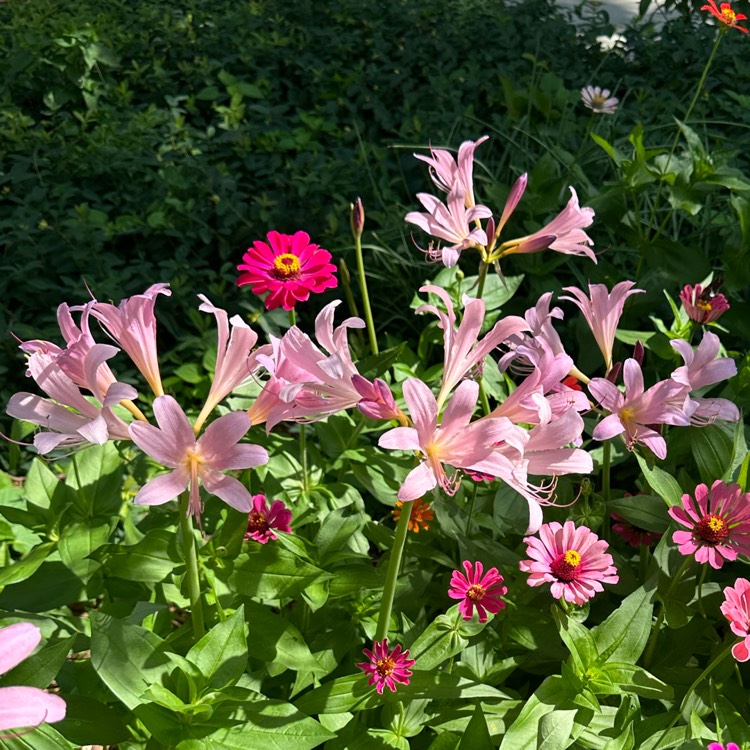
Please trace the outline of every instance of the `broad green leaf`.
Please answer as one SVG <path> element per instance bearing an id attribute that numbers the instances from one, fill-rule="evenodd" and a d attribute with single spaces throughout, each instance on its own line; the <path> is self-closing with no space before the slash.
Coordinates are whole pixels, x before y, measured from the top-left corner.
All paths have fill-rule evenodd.
<path id="1" fill-rule="evenodd" d="M 602 671 L 616 684 L 625 691 L 648 698 L 670 700 L 674 697 L 672 687 L 663 682 L 642 668 L 632 663 L 614 662 L 610 661 L 601 667 Z"/>
<path id="2" fill-rule="evenodd" d="M 71 743 L 54 727 L 48 724 L 43 724 L 26 733 L 20 734 L 16 737 L 12 737 L 7 733 L 3 733 L 3 737 L 0 741 L 0 749 L 5 750 L 75 750 L 75 746 Z"/>
<path id="3" fill-rule="evenodd" d="M 485 717 L 480 704 L 477 704 L 471 719 L 464 732 L 457 750 L 491 750 L 495 747 L 492 741 Z"/>
<path id="4" fill-rule="evenodd" d="M 704 427 L 691 429 L 690 442 L 691 450 L 699 471 L 701 481 L 710 486 L 717 478 L 732 474 L 735 467 L 735 449 L 740 450 L 740 446 L 735 444 L 736 425 L 722 424 L 711 424 Z M 742 422 L 738 422 L 740 429 L 738 434 L 744 438 Z M 741 455 L 740 461 L 745 457 Z"/>
<path id="5" fill-rule="evenodd" d="M 605 139 L 599 135 L 591 131 L 590 136 L 595 143 L 600 146 L 615 163 L 615 164 L 619 166 L 623 159 L 623 155 L 617 150 Z"/>
<path id="6" fill-rule="evenodd" d="M 98 523 L 93 525 L 83 521 L 73 521 L 65 526 L 58 541 L 58 549 L 62 562 L 82 580 L 86 583 L 100 566 L 99 562 L 88 557 L 91 553 L 105 544 L 109 538 L 111 527 L 109 522 Z"/>
<path id="7" fill-rule="evenodd" d="M 265 599 L 276 599 L 293 596 L 301 592 L 314 581 L 327 576 L 321 569 L 303 561 L 288 551 L 275 544 L 259 545 L 250 552 L 241 555 L 235 562 L 233 572 L 229 579 L 229 585 L 235 591 L 243 595 Z"/>
<path id="8" fill-rule="evenodd" d="M 46 689 L 58 674 L 75 642 L 75 636 L 59 641 L 45 644 L 43 648 L 25 659 L 14 668 L 0 678 L 0 686 L 11 686 L 20 685 Z"/>
<path id="9" fill-rule="evenodd" d="M 24 581 L 31 577 L 48 557 L 52 552 L 55 546 L 53 542 L 48 542 L 35 547 L 32 551 L 20 560 L 12 564 L 0 569 L 0 587 Z"/>
<path id="10" fill-rule="evenodd" d="M 100 613 L 92 613 L 91 660 L 92 665 L 109 689 L 131 710 L 142 703 L 142 695 L 151 684 L 159 684 L 170 669 L 170 662 L 162 652 L 163 642 L 157 635 L 145 629 Z"/>
<path id="11" fill-rule="evenodd" d="M 30 503 L 45 509 L 51 509 L 54 513 L 59 515 L 73 500 L 74 492 L 57 478 L 42 459 L 35 458 L 24 483 L 24 490 Z"/>
<path id="12" fill-rule="evenodd" d="M 122 460 L 113 443 L 110 441 L 100 446 L 93 446 L 76 454 L 66 480 L 67 485 L 76 490 L 73 505 L 77 512 L 85 518 L 109 518 L 118 514 L 122 501 Z"/>
<path id="13" fill-rule="evenodd" d="M 247 663 L 248 647 L 244 615 L 244 607 L 240 606 L 230 617 L 216 625 L 194 645 L 185 657 L 198 668 L 207 681 L 208 686 L 213 689 L 219 689 L 234 684 L 245 670 Z"/>
<path id="14" fill-rule="evenodd" d="M 537 741 L 537 750 L 565 750 L 574 740 L 572 734 L 577 711 L 573 709 L 555 710 L 541 717 L 539 723 Z"/>
<path id="15" fill-rule="evenodd" d="M 323 520 L 314 541 L 322 565 L 328 556 L 339 552 L 346 547 L 348 539 L 363 527 L 365 519 L 361 513 L 353 514 L 345 509 L 341 508 L 328 513 Z"/>
<path id="16" fill-rule="evenodd" d="M 601 750 L 633 750 L 634 746 L 634 737 L 633 724 L 631 721 L 627 726 L 618 736 L 607 741 Z"/>
<path id="17" fill-rule="evenodd" d="M 597 662 L 598 652 L 593 636 L 583 625 L 577 622 L 559 610 L 558 606 L 552 606 L 552 614 L 560 636 L 576 662 L 578 672 L 583 673 L 593 664 Z"/>
<path id="18" fill-rule="evenodd" d="M 410 648 L 410 657 L 417 660 L 417 666 L 419 670 L 431 670 L 462 651 L 468 643 L 468 638 L 461 633 L 461 624 L 456 610 L 452 615 L 446 614 L 437 616 L 420 635 Z M 485 625 L 480 625 L 476 632 L 481 632 Z"/>
<path id="19" fill-rule="evenodd" d="M 724 696 L 717 695 L 715 699 L 713 707 L 717 723 L 722 729 L 722 735 L 739 744 L 750 742 L 750 725 L 746 716 L 744 719 L 736 707 Z"/>
<path id="20" fill-rule="evenodd" d="M 670 506 L 679 504 L 684 493 L 676 479 L 656 465 L 650 466 L 648 461 L 636 451 L 635 454 L 643 474 L 648 483 L 655 492 Z"/>
<path id="21" fill-rule="evenodd" d="M 635 663 L 645 648 L 651 628 L 653 609 L 653 592 L 648 592 L 641 586 L 623 600 L 617 610 L 611 613 L 605 621 L 590 631 L 600 656 L 599 665 L 609 661 Z"/>
<path id="22" fill-rule="evenodd" d="M 67 707 L 66 716 L 64 720 L 54 725 L 57 730 L 77 746 L 102 744 L 107 745 L 115 745 L 131 738 L 130 732 L 118 713 L 108 706 L 90 697 L 69 693 L 64 696 Z"/>
<path id="23" fill-rule="evenodd" d="M 86 598 L 86 588 L 84 583 L 59 560 L 55 551 L 39 565 L 33 574 L 12 586 L 6 587 L 0 595 L 0 608 L 44 612 L 74 602 L 80 601 Z M 0 571 L 1 577 L 6 568 Z"/>
<path id="24" fill-rule="evenodd" d="M 610 500 L 608 504 L 609 510 L 614 512 L 626 519 L 630 523 L 643 529 L 660 533 L 664 533 L 668 528 L 670 521 L 664 501 L 660 497 L 653 495 L 639 495 Z"/>
<path id="25" fill-rule="evenodd" d="M 109 575 L 129 580 L 150 583 L 159 583 L 173 572 L 176 567 L 183 563 L 179 560 L 175 544 L 175 534 L 164 529 L 152 529 L 135 545 L 112 545 L 107 548 L 108 558 L 104 564 L 104 570 Z"/>

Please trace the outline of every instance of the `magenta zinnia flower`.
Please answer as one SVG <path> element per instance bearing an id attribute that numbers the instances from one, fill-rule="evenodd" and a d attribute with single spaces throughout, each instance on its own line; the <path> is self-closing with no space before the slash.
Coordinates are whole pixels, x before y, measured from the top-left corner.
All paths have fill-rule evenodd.
<path id="1" fill-rule="evenodd" d="M 363 649 L 364 655 L 368 658 L 368 662 L 359 663 L 355 665 L 369 675 L 368 684 L 375 685 L 378 693 L 382 694 L 385 686 L 395 693 L 397 688 L 396 683 L 408 685 L 412 674 L 409 668 L 414 665 L 415 660 L 408 659 L 409 651 L 402 651 L 402 647 L 398 645 L 389 653 L 387 637 L 381 641 L 373 643 L 373 650 Z"/>
<path id="2" fill-rule="evenodd" d="M 731 308 L 723 294 L 715 292 L 711 285 L 704 290 L 699 283 L 693 286 L 686 284 L 679 296 L 689 320 L 702 324 L 714 322 L 725 312 Z"/>
<path id="3" fill-rule="evenodd" d="M 44 722 L 51 723 L 61 721 L 66 716 L 66 704 L 63 699 L 34 687 L 0 687 L 0 731 L 37 726 Z M 20 622 L 0 629 L 0 674 L 6 673 L 29 656 L 41 640 L 41 631 L 37 626 L 27 622 Z"/>
<path id="4" fill-rule="evenodd" d="M 258 240 L 244 254 L 243 261 L 237 268 L 242 272 L 236 282 L 238 286 L 252 285 L 252 292 L 257 295 L 269 292 L 265 300 L 266 309 L 271 310 L 281 306 L 286 310 L 292 310 L 298 301 L 307 301 L 311 292 L 319 293 L 328 288 L 336 288 L 335 266 L 330 263 L 331 253 L 310 242 L 310 236 L 305 231 L 298 231 L 293 235 L 287 235 L 272 231 L 267 234 L 268 243 Z"/>
<path id="5" fill-rule="evenodd" d="M 483 564 L 478 561 L 473 565 L 468 561 L 463 561 L 463 565 L 466 575 L 457 570 L 453 571 L 450 588 L 448 594 L 452 599 L 463 600 L 459 606 L 459 611 L 466 621 L 472 619 L 475 605 L 479 616 L 479 622 L 487 622 L 487 612 L 497 614 L 505 605 L 501 598 L 507 593 L 507 587 L 502 585 L 504 578 L 499 573 L 497 568 L 493 567 L 483 574 Z"/>
<path id="6" fill-rule="evenodd" d="M 262 544 L 278 539 L 276 531 L 287 533 L 291 533 L 290 522 L 292 518 L 292 513 L 281 500 L 274 500 L 269 507 L 265 494 L 258 494 L 253 496 L 253 508 L 249 513 L 245 540 L 252 539 Z"/>
<path id="7" fill-rule="evenodd" d="M 721 612 L 729 621 L 732 632 L 743 640 L 732 647 L 732 654 L 737 661 L 744 662 L 750 660 L 750 581 L 739 577 L 735 582 L 735 586 L 724 588 L 725 601 L 721 606 Z"/>
<path id="8" fill-rule="evenodd" d="M 725 746 L 722 744 L 717 742 L 713 742 L 707 746 L 707 750 L 741 750 L 739 746 L 736 743 L 730 742 Z"/>
<path id="9" fill-rule="evenodd" d="M 688 493 L 682 496 L 682 506 L 671 506 L 668 512 L 672 519 L 688 529 L 675 531 L 672 538 L 679 547 L 679 551 L 685 556 L 694 554 L 697 562 L 702 563 L 708 562 L 715 570 L 721 568 L 725 560 L 734 561 L 738 554 L 750 555 L 750 493 L 742 493 L 738 484 L 727 485 L 721 480 L 716 480 L 709 491 L 706 484 L 699 484 L 695 491 L 695 502 Z"/>
<path id="10" fill-rule="evenodd" d="M 262 446 L 238 443 L 252 425 L 246 412 L 230 412 L 211 423 L 197 440 L 192 427 L 184 412 L 173 397 L 164 395 L 155 399 L 153 408 L 158 427 L 141 421 L 132 423 L 129 429 L 132 440 L 148 455 L 173 471 L 151 479 L 136 495 L 134 502 L 141 505 L 159 505 L 174 499 L 189 487 L 190 499 L 188 511 L 199 518 L 202 508 L 199 489 L 199 480 L 210 494 L 215 495 L 237 510 L 248 513 L 253 509 L 250 493 L 242 483 L 235 478 L 224 475 L 224 471 L 251 468 L 268 462 L 268 454 Z"/>
<path id="11" fill-rule="evenodd" d="M 519 562 L 520 569 L 531 574 L 526 582 L 531 586 L 539 586 L 546 582 L 552 583 L 551 592 L 553 597 L 582 605 L 597 593 L 603 591 L 603 583 L 617 583 L 619 578 L 611 555 L 606 552 L 609 545 L 585 526 L 576 528 L 573 521 L 566 521 L 563 527 L 557 521 L 542 525 L 538 533 L 539 537 L 526 537 L 527 553 L 531 559 Z"/>
<path id="12" fill-rule="evenodd" d="M 612 531 L 618 535 L 633 548 L 639 548 L 641 545 L 648 546 L 655 543 L 662 537 L 661 533 L 651 531 L 635 525 L 616 513 L 611 513 L 612 525 Z"/>

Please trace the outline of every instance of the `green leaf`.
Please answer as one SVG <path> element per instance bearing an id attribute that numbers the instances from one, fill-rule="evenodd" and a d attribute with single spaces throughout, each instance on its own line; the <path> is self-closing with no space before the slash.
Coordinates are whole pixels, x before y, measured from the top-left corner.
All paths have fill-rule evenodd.
<path id="1" fill-rule="evenodd" d="M 655 492 L 671 506 L 680 504 L 683 492 L 677 480 L 669 474 L 655 465 L 649 465 L 649 461 L 636 451 L 635 454 L 643 474 L 648 483 Z"/>
<path id="2" fill-rule="evenodd" d="M 42 459 L 35 457 L 24 484 L 24 489 L 30 502 L 41 508 L 53 510 L 56 514 L 60 514 L 66 507 L 72 503 L 74 494 L 72 490 L 61 482 L 57 478 Z"/>
<path id="3" fill-rule="evenodd" d="M 731 474 L 734 467 L 735 449 L 735 436 L 736 426 L 727 424 L 713 424 L 700 428 L 691 428 L 690 433 L 690 445 L 692 453 L 698 467 L 701 481 L 709 486 L 718 478 L 728 473 Z"/>
<path id="4" fill-rule="evenodd" d="M 57 729 L 48 724 L 42 724 L 29 732 L 13 737 L 5 733 L 0 742 L 0 747 L 4 750 L 75 750 L 75 746 L 68 741 Z"/>
<path id="5" fill-rule="evenodd" d="M 490 735 L 486 720 L 480 704 L 477 704 L 471 719 L 464 732 L 458 750 L 491 750 L 495 747 Z"/>
<path id="6" fill-rule="evenodd" d="M 649 698 L 668 700 L 673 698 L 673 691 L 672 687 L 663 682 L 642 668 L 632 663 L 614 662 L 609 662 L 601 667 L 602 671 L 616 684 L 625 691 Z"/>
<path id="7" fill-rule="evenodd" d="M 32 576 L 53 551 L 55 544 L 51 542 L 39 545 L 19 561 L 0 569 L 0 586 L 5 586 L 27 580 Z"/>
<path id="8" fill-rule="evenodd" d="M 410 649 L 410 657 L 418 660 L 417 665 L 420 670 L 429 670 L 433 669 L 462 651 L 468 643 L 468 638 L 461 636 L 460 625 L 455 616 L 445 614 L 437 616 L 419 636 Z"/>
<path id="9" fill-rule="evenodd" d="M 104 564 L 105 574 L 129 580 L 150 583 L 157 583 L 162 581 L 173 572 L 176 567 L 182 563 L 177 556 L 174 533 L 164 529 L 152 529 L 135 545 L 111 545 L 102 551 L 109 555 Z"/>
<path id="10" fill-rule="evenodd" d="M 11 686 L 20 685 L 46 689 L 54 679 L 65 662 L 75 640 L 75 636 L 62 640 L 46 644 L 42 649 L 28 657 L 14 668 L 0 678 L 0 686 Z"/>
<path id="11" fill-rule="evenodd" d="M 77 746 L 103 744 L 112 745 L 129 740 L 131 736 L 130 732 L 116 711 L 91 697 L 71 693 L 64 695 L 67 707 L 66 716 L 64 720 L 55 724 L 55 728 L 59 730 L 66 738 Z"/>
<path id="12" fill-rule="evenodd" d="M 561 611 L 557 606 L 552 606 L 552 614 L 559 633 L 576 663 L 576 670 L 579 675 L 585 671 L 598 660 L 598 651 L 593 636 L 583 625 L 577 622 Z"/>
<path id="13" fill-rule="evenodd" d="M 96 612 L 92 614 L 91 659 L 92 666 L 111 691 L 131 710 L 143 702 L 142 697 L 147 688 L 152 684 L 160 684 L 169 671 L 170 662 L 162 652 L 163 641 L 156 634 L 138 626 L 126 623 L 110 616 Z"/>
<path id="14" fill-rule="evenodd" d="M 608 509 L 618 514 L 637 527 L 659 533 L 664 533 L 669 526 L 670 521 L 664 502 L 660 497 L 653 495 L 637 495 L 609 500 Z"/>
<path id="15" fill-rule="evenodd" d="M 617 150 L 605 139 L 596 133 L 592 132 L 590 136 L 595 143 L 600 146 L 615 163 L 615 164 L 619 166 L 623 159 L 623 155 Z"/>
<path id="16" fill-rule="evenodd" d="M 722 735 L 741 745 L 750 742 L 750 727 L 745 717 L 744 719 L 735 706 L 728 700 L 724 696 L 718 695 L 715 700 L 713 708 L 716 716 L 717 725 L 722 728 Z"/>
<path id="17" fill-rule="evenodd" d="M 229 579 L 229 585 L 235 591 L 243 595 L 265 599 L 276 599 L 293 596 L 300 593 L 313 582 L 327 576 L 324 571 L 304 561 L 276 544 L 259 545 L 249 553 L 241 555 L 235 562 L 233 572 Z"/>
<path id="18" fill-rule="evenodd" d="M 537 741 L 537 750 L 565 750 L 574 740 L 572 734 L 577 710 L 573 709 L 555 710 L 541 717 L 539 723 Z"/>
<path id="19" fill-rule="evenodd" d="M 220 689 L 230 685 L 234 685 L 245 670 L 247 663 L 248 648 L 244 615 L 244 607 L 240 606 L 230 617 L 216 625 L 197 643 L 189 651 L 186 658 L 198 668 L 206 679 L 209 687 L 213 689 Z"/>
<path id="20" fill-rule="evenodd" d="M 109 522 L 99 523 L 94 525 L 81 521 L 73 521 L 63 528 L 58 544 L 58 549 L 62 562 L 83 581 L 87 582 L 100 566 L 99 562 L 88 557 L 91 553 L 105 544 L 109 538 L 111 527 Z"/>
<path id="21" fill-rule="evenodd" d="M 635 663 L 645 648 L 651 629 L 653 609 L 653 592 L 648 592 L 641 586 L 628 596 L 612 614 L 602 623 L 590 631 L 600 656 L 599 665 L 609 661 Z"/>
<path id="22" fill-rule="evenodd" d="M 122 501 L 122 461 L 113 443 L 110 441 L 100 446 L 93 446 L 76 454 L 73 458 L 73 463 L 65 484 L 77 491 L 73 501 L 74 509 L 85 518 L 101 517 L 109 518 L 118 514 Z"/>

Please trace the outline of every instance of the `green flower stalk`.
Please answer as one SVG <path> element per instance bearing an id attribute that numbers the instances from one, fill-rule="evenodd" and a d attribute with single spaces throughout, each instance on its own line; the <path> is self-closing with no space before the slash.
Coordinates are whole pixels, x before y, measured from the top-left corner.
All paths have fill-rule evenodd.
<path id="1" fill-rule="evenodd" d="M 369 298 L 363 259 L 361 239 L 364 225 L 365 214 L 361 198 L 358 197 L 354 203 L 350 204 L 351 212 L 351 227 L 355 245 L 359 282 L 371 351 L 376 356 L 379 352 Z"/>

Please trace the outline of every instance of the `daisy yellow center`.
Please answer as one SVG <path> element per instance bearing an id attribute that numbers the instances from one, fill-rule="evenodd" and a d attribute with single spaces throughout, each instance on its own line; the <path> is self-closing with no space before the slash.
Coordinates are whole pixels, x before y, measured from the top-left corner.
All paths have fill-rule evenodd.
<path id="1" fill-rule="evenodd" d="M 560 580 L 564 582 L 570 582 L 576 580 L 578 576 L 578 569 L 581 563 L 581 554 L 572 548 L 563 553 L 555 557 L 550 564 L 550 571 Z"/>
<path id="2" fill-rule="evenodd" d="M 378 660 L 375 665 L 377 671 L 380 676 L 384 678 L 390 676 L 394 672 L 395 668 L 395 663 L 393 659 L 389 657 Z"/>
<path id="3" fill-rule="evenodd" d="M 275 258 L 273 264 L 273 274 L 278 279 L 296 278 L 299 274 L 301 267 L 299 257 L 291 253 L 284 253 Z"/>
<path id="4" fill-rule="evenodd" d="M 604 105 L 605 101 L 606 101 L 606 97 L 601 94 L 594 94 L 592 97 L 594 105 L 600 105 L 598 106 Z M 593 307 L 593 303 L 591 303 L 592 308 Z"/>
<path id="5" fill-rule="evenodd" d="M 250 512 L 248 519 L 248 531 L 252 532 L 264 530 L 266 526 L 266 517 L 264 513 L 254 510 Z"/>
<path id="6" fill-rule="evenodd" d="M 486 590 L 479 585 L 475 584 L 468 589 L 466 593 L 466 597 L 473 602 L 476 603 L 480 602 L 486 595 Z"/>
<path id="7" fill-rule="evenodd" d="M 728 538 L 730 531 L 728 525 L 724 519 L 714 514 L 709 514 L 701 519 L 695 529 L 695 535 L 703 542 L 709 544 L 718 544 L 724 541 Z"/>

